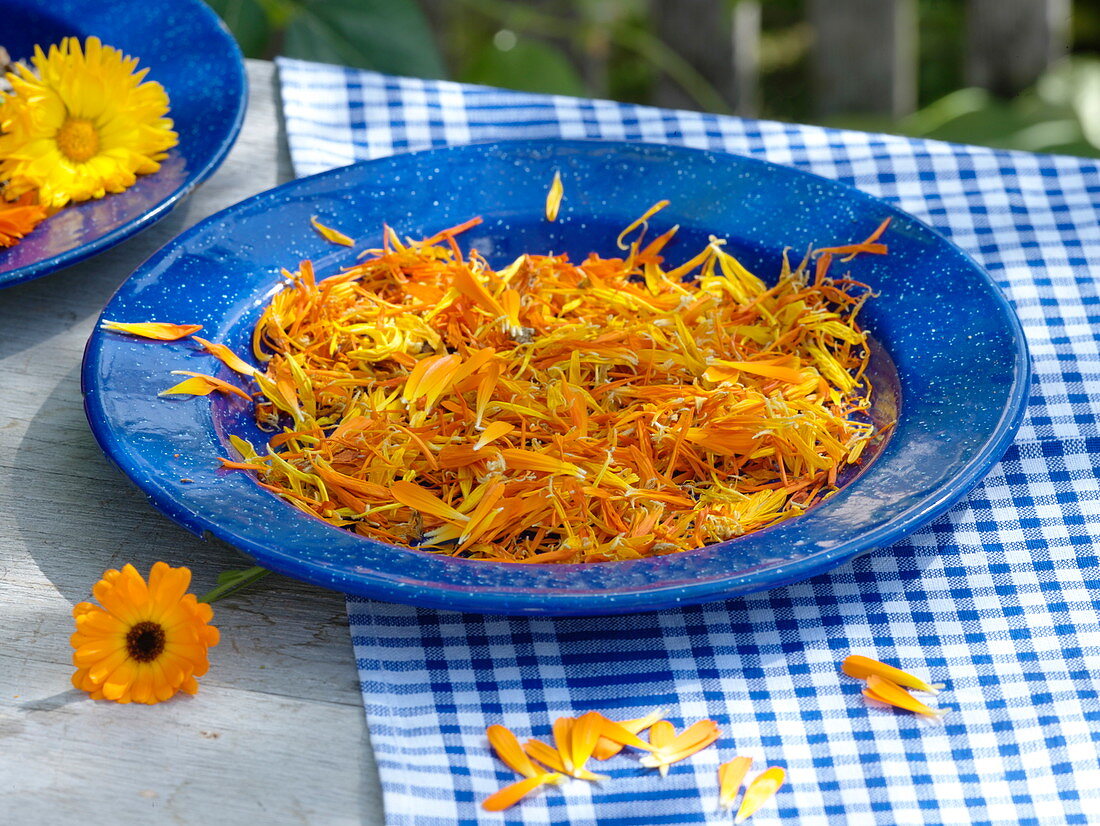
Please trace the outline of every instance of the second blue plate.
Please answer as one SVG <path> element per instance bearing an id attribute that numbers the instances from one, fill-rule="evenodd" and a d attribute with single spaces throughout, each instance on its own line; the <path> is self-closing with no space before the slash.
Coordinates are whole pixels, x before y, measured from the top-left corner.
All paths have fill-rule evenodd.
<path id="1" fill-rule="evenodd" d="M 127 191 L 65 208 L 41 224 L 18 245 L 0 251 L 0 288 L 42 276 L 101 252 L 163 217 L 220 165 L 234 143 L 243 121 L 248 93 L 242 56 L 231 34 L 202 0 L 96 0 L 0 0 L 0 42 L 16 60 L 29 58 L 36 44 L 46 48 L 68 36 L 98 36 L 103 42 L 139 59 L 139 68 L 150 70 L 147 78 L 163 84 L 170 98 L 170 114 L 180 139 L 156 173 L 142 176 Z"/>

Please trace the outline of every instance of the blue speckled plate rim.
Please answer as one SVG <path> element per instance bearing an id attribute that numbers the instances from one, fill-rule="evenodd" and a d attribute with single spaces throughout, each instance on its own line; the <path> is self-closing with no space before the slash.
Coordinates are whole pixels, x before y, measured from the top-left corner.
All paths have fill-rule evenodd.
<path id="1" fill-rule="evenodd" d="M 217 519 L 190 509 L 173 494 L 180 487 L 155 476 L 145 476 L 125 461 L 131 446 L 112 437 L 101 410 L 95 409 L 100 388 L 95 380 L 95 344 L 103 334 L 97 326 L 86 346 L 82 377 L 86 413 L 92 430 L 104 453 L 143 491 L 158 510 L 201 537 L 208 533 L 242 550 L 273 571 L 355 595 L 440 609 L 488 614 L 578 616 L 631 613 L 747 595 L 807 579 L 855 557 L 893 543 L 936 518 L 965 496 L 998 462 L 1012 442 L 1025 414 L 1031 379 L 1030 356 L 1021 323 L 999 286 L 979 263 L 936 228 L 896 206 L 845 183 L 792 167 L 738 154 L 741 159 L 793 175 L 804 176 L 844 190 L 854 199 L 872 203 L 923 228 L 969 263 L 982 278 L 990 296 L 1003 313 L 1014 345 L 1011 386 L 999 420 L 984 443 L 948 483 L 879 527 L 801 559 L 694 584 L 676 583 L 618 590 L 612 595 L 546 591 L 536 594 L 464 592 L 458 590 L 405 585 L 380 570 L 352 572 L 319 565 L 310 560 L 288 555 L 252 539 L 248 534 L 224 529 Z M 151 256 L 121 285 L 112 300 L 135 278 L 208 228 L 259 202 L 347 174 L 350 169 L 391 161 L 394 155 L 337 168 L 292 181 L 244 200 L 197 223 Z M 547 148 L 546 140 L 479 141 L 460 146 L 396 153 L 401 156 L 439 154 L 470 149 Z M 552 141 L 561 144 L 637 147 L 640 143 L 657 148 L 719 156 L 732 154 L 656 143 L 575 139 Z M 509 567 L 506 563 L 454 560 L 470 564 Z M 631 561 L 600 564 L 631 565 Z M 315 518 L 296 511 L 303 519 Z M 355 541 L 372 542 L 359 536 Z"/>
<path id="2" fill-rule="evenodd" d="M 242 127 L 247 107 L 249 90 L 243 62 L 243 56 L 235 40 L 223 22 L 209 6 L 199 0 L 185 0 L 194 7 L 195 13 L 203 17 L 226 43 L 237 59 L 233 61 L 237 106 L 233 122 L 209 159 L 185 183 L 152 209 L 98 238 L 67 251 L 0 274 L 0 288 L 8 287 L 49 274 L 87 259 L 123 241 L 161 219 L 182 202 L 185 197 L 217 170 L 233 146 Z"/>

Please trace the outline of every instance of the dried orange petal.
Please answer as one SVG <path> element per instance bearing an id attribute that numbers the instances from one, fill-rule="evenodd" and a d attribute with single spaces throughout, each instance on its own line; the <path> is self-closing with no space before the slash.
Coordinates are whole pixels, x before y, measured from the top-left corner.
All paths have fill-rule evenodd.
<path id="1" fill-rule="evenodd" d="M 530 778 L 534 777 L 540 774 L 527 755 L 512 732 L 504 726 L 498 725 L 490 725 L 486 731 L 487 739 L 501 760 L 516 772 Z"/>
<path id="2" fill-rule="evenodd" d="M 202 329 L 202 325 L 194 324 L 177 324 L 158 322 L 144 322 L 130 323 L 105 320 L 101 322 L 102 329 L 162 341 L 175 341 L 186 337 Z"/>
<path id="3" fill-rule="evenodd" d="M 865 697 L 905 710 L 926 716 L 940 718 L 947 714 L 947 710 L 933 709 L 920 701 L 899 685 L 883 677 L 872 674 L 867 681 L 867 687 L 862 691 Z"/>
<path id="4" fill-rule="evenodd" d="M 517 803 L 528 794 L 543 785 L 558 783 L 562 776 L 555 773 L 548 773 L 526 778 L 501 789 L 482 802 L 483 809 L 490 811 L 500 811 L 509 808 Z"/>
<path id="5" fill-rule="evenodd" d="M 545 215 L 548 221 L 553 222 L 557 219 L 563 195 L 563 187 L 560 172 L 555 171 L 554 177 L 546 198 Z"/>
<path id="6" fill-rule="evenodd" d="M 248 401 L 252 401 L 251 396 L 243 390 L 223 380 L 214 377 L 188 371 L 171 371 L 175 375 L 185 375 L 191 377 L 170 388 L 160 392 L 158 396 L 179 395 L 197 395 L 204 396 L 214 392 L 230 393 L 241 397 Z"/>
<path id="7" fill-rule="evenodd" d="M 734 821 L 734 823 L 742 823 L 753 814 L 776 793 L 785 781 L 785 771 L 780 767 L 771 767 L 759 775 L 751 782 L 746 790 Z"/>
<path id="8" fill-rule="evenodd" d="M 225 345 L 211 342 L 193 334 L 191 338 L 202 346 L 204 350 L 213 355 L 229 368 L 243 375 L 252 376 L 257 370 L 246 362 Z"/>
<path id="9" fill-rule="evenodd" d="M 841 669 L 845 675 L 858 679 L 866 680 L 872 675 L 878 675 L 900 686 L 935 694 L 942 688 L 943 684 L 930 684 L 911 674 L 873 659 L 859 655 L 850 655 L 842 661 Z"/>
<path id="10" fill-rule="evenodd" d="M 740 789 L 746 775 L 752 763 L 752 757 L 740 756 L 718 766 L 718 773 L 720 793 L 719 804 L 723 810 L 731 807 Z"/>
<path id="11" fill-rule="evenodd" d="M 352 238 L 321 223 L 316 216 L 311 216 L 310 222 L 312 227 L 327 240 L 333 243 L 345 246 L 353 246 L 355 242 Z"/>

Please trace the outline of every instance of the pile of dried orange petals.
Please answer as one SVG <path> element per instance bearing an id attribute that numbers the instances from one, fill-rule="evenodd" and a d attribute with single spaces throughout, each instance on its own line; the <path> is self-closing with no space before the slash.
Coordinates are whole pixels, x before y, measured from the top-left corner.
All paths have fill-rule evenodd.
<path id="1" fill-rule="evenodd" d="M 225 393 L 255 397 L 254 413 L 261 430 L 276 431 L 263 447 L 230 437 L 240 456 L 223 460 L 223 466 L 254 472 L 260 484 L 306 512 L 375 540 L 475 559 L 528 563 L 601 562 L 660 555 L 726 540 L 794 516 L 835 491 L 839 472 L 857 463 L 875 435 L 870 418 L 869 348 L 855 318 L 870 294 L 865 285 L 828 274 L 832 257 L 885 253 L 881 226 L 862 243 L 821 249 L 792 269 L 784 257 L 778 283 L 770 288 L 733 257 L 716 237 L 682 266 L 669 266 L 664 253 L 677 228 L 646 242 L 646 221 L 668 203 L 661 201 L 619 235 L 623 256 L 573 262 L 565 255 L 524 255 L 497 271 L 475 250 L 463 254 L 454 237 L 481 223 L 477 218 L 420 241 L 402 240 L 387 227 L 384 248 L 364 252 L 358 264 L 321 281 L 306 260 L 266 308 L 253 333 L 254 368 L 223 345 L 193 337 L 202 348 L 256 385 L 252 392 L 207 375 L 191 373 L 161 395 Z M 167 340 L 195 332 L 189 325 L 106 323 L 104 328 Z M 313 219 L 313 228 L 333 244 L 352 245 L 353 239 Z"/>
<path id="2" fill-rule="evenodd" d="M 577 718 L 565 717 L 556 719 L 552 726 L 553 745 L 533 738 L 521 744 L 510 730 L 500 725 L 491 725 L 486 732 L 489 743 L 503 763 L 525 778 L 499 790 L 481 803 L 486 810 L 499 811 L 508 808 L 539 787 L 560 784 L 567 778 L 597 782 L 609 779 L 607 775 L 596 774 L 586 767 L 590 759 L 606 761 L 628 747 L 644 753 L 639 762 L 643 766 L 667 774 L 670 765 L 683 760 L 715 742 L 721 733 L 714 720 L 700 720 L 677 733 L 672 723 L 662 718 L 662 712 L 658 710 L 642 718 L 616 722 L 595 711 L 590 711 Z M 784 781 L 785 773 L 781 767 L 771 767 L 754 779 L 746 789 L 735 822 L 742 822 L 775 794 Z M 719 767 L 720 805 L 724 810 L 731 807 L 742 785 L 752 761 L 749 757 L 737 757 Z M 648 730 L 648 741 L 638 736 Z"/>

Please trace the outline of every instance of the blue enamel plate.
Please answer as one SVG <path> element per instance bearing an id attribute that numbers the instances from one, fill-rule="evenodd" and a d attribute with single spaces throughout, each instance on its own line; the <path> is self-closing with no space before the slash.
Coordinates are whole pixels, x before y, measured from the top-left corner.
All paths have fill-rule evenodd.
<path id="1" fill-rule="evenodd" d="M 342 591 L 384 600 L 481 613 L 572 615 L 623 613 L 744 595 L 811 577 L 863 552 L 889 545 L 934 518 L 965 494 L 1003 454 L 1018 427 L 1028 392 L 1029 361 L 1019 322 L 993 282 L 975 262 L 923 222 L 856 190 L 800 171 L 728 154 L 631 143 L 520 141 L 400 154 L 301 179 L 244 201 L 198 224 L 159 251 L 125 282 L 104 311 L 104 319 L 203 324 L 203 336 L 247 355 L 252 326 L 280 284 L 280 269 L 312 258 L 321 277 L 353 263 L 363 249 L 380 246 L 384 221 L 406 236 L 424 237 L 480 214 L 486 220 L 462 238 L 498 266 L 525 252 L 616 255 L 616 234 L 659 198 L 672 204 L 651 221 L 650 233 L 681 225 L 672 260 L 701 248 L 711 234 L 728 239 L 728 248 L 763 278 L 776 278 L 783 249 L 861 240 L 889 216 L 888 256 L 863 255 L 844 267 L 878 293 L 859 318 L 881 346 L 874 359 L 883 418 L 898 418 L 891 436 L 868 467 L 837 494 L 803 515 L 768 529 L 699 550 L 644 560 L 582 565 L 515 565 L 458 559 L 372 542 L 303 513 L 257 485 L 245 472 L 219 470 L 218 456 L 235 456 L 227 437 L 236 433 L 261 444 L 265 438 L 251 424 L 247 402 L 231 396 L 160 399 L 156 394 L 177 381 L 171 370 L 213 371 L 218 362 L 183 343 L 164 344 L 97 330 L 89 341 L 82 373 L 87 415 L 102 448 L 166 515 L 199 535 L 209 532 L 245 551 L 268 568 Z M 555 170 L 561 171 L 566 193 L 559 221 L 551 225 L 543 217 L 546 189 Z M 311 215 L 357 239 L 353 249 L 331 245 L 310 228 Z"/>
<path id="2" fill-rule="evenodd" d="M 0 250 L 0 288 L 54 272 L 113 246 L 161 218 L 221 164 L 240 131 L 248 96 L 241 53 L 220 19 L 200 0 L 0 0 L 0 43 L 16 61 L 30 58 L 36 43 L 45 49 L 68 36 L 98 36 L 103 43 L 139 59 L 139 68 L 149 69 L 148 79 L 161 83 L 169 94 L 171 118 L 180 139 L 156 173 L 142 176 L 125 192 L 67 207 L 42 223 L 16 246 Z"/>

